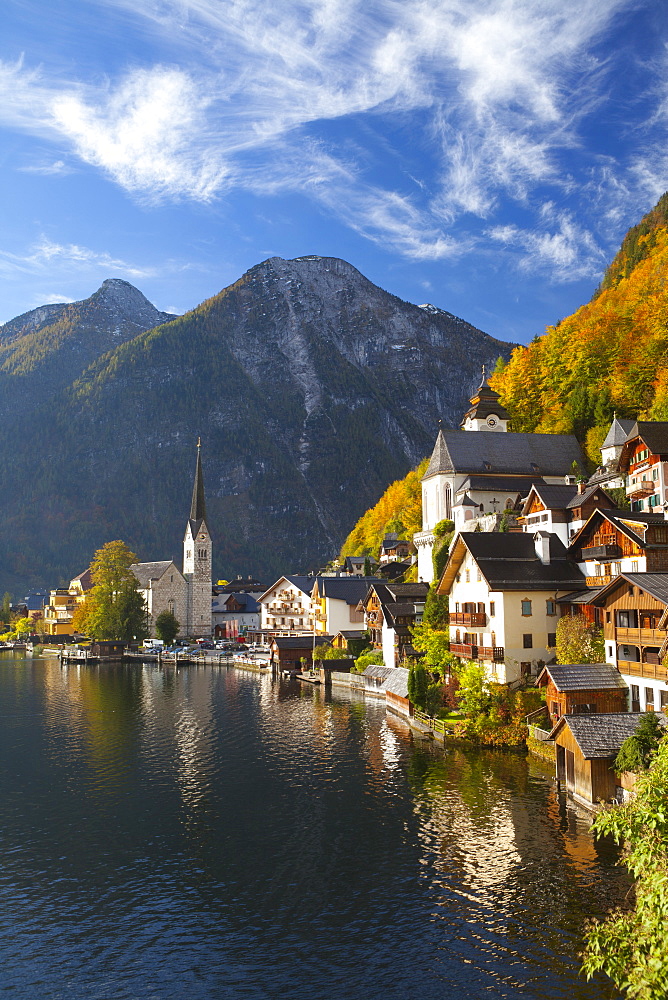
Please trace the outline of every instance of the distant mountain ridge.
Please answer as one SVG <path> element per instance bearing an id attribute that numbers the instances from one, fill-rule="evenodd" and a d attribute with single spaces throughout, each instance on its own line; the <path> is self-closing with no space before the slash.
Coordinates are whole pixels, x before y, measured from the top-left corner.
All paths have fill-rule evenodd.
<path id="1" fill-rule="evenodd" d="M 130 283 L 121 279 L 107 279 L 96 292 L 87 299 L 71 303 L 45 305 L 24 314 L 0 326 L 0 417 L 19 408 L 24 412 L 64 388 L 80 375 L 87 365 L 125 341 L 172 318 L 170 314 L 159 311 Z"/>
<path id="2" fill-rule="evenodd" d="M 376 501 L 390 482 L 401 477 L 432 449 L 439 419 L 456 427 L 480 378 L 481 366 L 509 356 L 512 345 L 498 341 L 446 312 L 426 310 L 381 290 L 344 260 L 308 256 L 289 261 L 274 257 L 250 269 L 236 282 L 182 317 L 160 316 L 159 324 L 133 335 L 128 324 L 150 321 L 150 311 L 134 310 L 124 326 L 113 308 L 113 328 L 94 318 L 118 293 L 124 302 L 141 300 L 115 283 L 107 283 L 85 303 L 96 301 L 87 321 L 76 336 L 70 324 L 62 337 L 50 311 L 28 321 L 23 316 L 0 329 L 1 351 L 20 345 L 29 385 L 44 384 L 52 361 L 59 373 L 45 398 L 26 392 L 22 429 L 41 436 L 40 450 L 19 447 L 14 464 L 0 484 L 0 504 L 11 513 L 0 526 L 0 585 L 61 580 L 86 565 L 94 548 L 110 538 L 121 537 L 145 560 L 177 555 L 187 513 L 195 442 L 200 435 L 217 574 L 251 573 L 263 577 L 315 567 L 336 552 L 361 513 Z M 22 372 L 0 367 L 0 410 L 18 396 Z M 81 368 L 72 377 L 78 337 L 84 345 Z M 16 439 L 17 423 L 5 421 L 0 431 Z M 30 337 L 36 344 L 35 363 L 30 362 Z M 21 509 L 12 510 L 12 497 L 22 496 Z"/>

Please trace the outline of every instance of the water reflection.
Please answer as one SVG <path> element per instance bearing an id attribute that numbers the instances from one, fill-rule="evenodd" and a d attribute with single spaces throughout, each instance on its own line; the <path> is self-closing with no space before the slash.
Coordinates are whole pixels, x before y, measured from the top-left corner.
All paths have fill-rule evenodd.
<path id="1" fill-rule="evenodd" d="M 625 890 L 610 844 L 595 845 L 586 824 L 561 801 L 545 768 L 516 754 L 440 749 L 414 735 L 402 720 L 386 714 L 383 704 L 226 669 L 132 667 L 62 668 L 55 660 L 0 663 L 0 696 L 5 724 L 0 729 L 0 845 L 5 863 L 0 875 L 0 955 L 6 987 L 18 997 L 213 997 L 404 998 L 471 997 L 598 998 L 612 996 L 604 982 L 587 985 L 578 974 L 577 952 L 584 918 Z"/>

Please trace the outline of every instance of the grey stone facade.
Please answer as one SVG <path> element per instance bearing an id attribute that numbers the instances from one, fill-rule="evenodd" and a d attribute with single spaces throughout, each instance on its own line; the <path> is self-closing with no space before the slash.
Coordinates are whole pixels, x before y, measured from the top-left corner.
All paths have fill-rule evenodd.
<path id="1" fill-rule="evenodd" d="M 186 526 L 183 544 L 183 573 L 171 560 L 135 564 L 131 568 L 138 581 L 139 587 L 146 604 L 150 636 L 155 636 L 155 620 L 162 611 L 172 610 L 180 625 L 179 637 L 203 637 L 212 635 L 212 541 L 206 522 L 206 510 L 199 442 L 190 516 Z"/>

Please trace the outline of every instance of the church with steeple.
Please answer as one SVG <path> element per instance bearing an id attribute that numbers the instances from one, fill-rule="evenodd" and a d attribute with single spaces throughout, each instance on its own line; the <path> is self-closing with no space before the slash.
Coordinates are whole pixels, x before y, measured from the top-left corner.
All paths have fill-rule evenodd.
<path id="1" fill-rule="evenodd" d="M 190 513 L 186 525 L 183 543 L 183 570 L 179 570 L 173 560 L 167 560 L 134 564 L 131 568 L 138 581 L 138 588 L 145 600 L 150 634 L 156 636 L 155 621 L 161 612 L 167 610 L 172 612 L 180 623 L 179 637 L 203 637 L 212 635 L 212 541 L 207 522 L 206 506 L 201 459 L 201 447 L 198 439 L 196 466 Z"/>
<path id="2" fill-rule="evenodd" d="M 503 510 L 515 510 L 534 484 L 561 484 L 575 480 L 575 474 L 584 472 L 585 462 L 579 445 L 574 435 L 515 433 L 508 431 L 509 415 L 501 404 L 499 395 L 489 386 L 483 369 L 481 384 L 470 400 L 471 406 L 464 416 L 460 430 L 439 430 L 427 470 L 422 478 L 422 530 L 412 537 L 418 553 L 418 579 L 431 583 L 433 578 L 432 553 L 436 537 L 433 529 L 442 519 L 452 520 L 457 531 L 474 531 L 479 523 L 484 531 L 490 529 L 480 523 L 484 515 L 495 515 L 488 520 L 495 522 Z"/>

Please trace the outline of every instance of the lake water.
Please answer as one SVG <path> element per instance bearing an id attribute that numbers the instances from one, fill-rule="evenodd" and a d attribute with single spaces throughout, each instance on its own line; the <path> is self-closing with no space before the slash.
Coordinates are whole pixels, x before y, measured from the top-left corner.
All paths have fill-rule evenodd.
<path id="1" fill-rule="evenodd" d="M 62 668 L 55 660 L 0 658 L 0 837 L 0 986 L 9 998 L 124 1000 L 128 998 L 406 1000 L 525 997 L 591 1000 L 616 996 L 605 979 L 587 984 L 578 971 L 583 921 L 623 896 L 627 888 L 612 845 L 595 843 L 586 823 L 560 801 L 547 767 L 517 754 L 440 749 L 385 712 L 385 706 L 336 693 L 330 701 L 320 690 L 229 669 L 143 666 Z"/>

